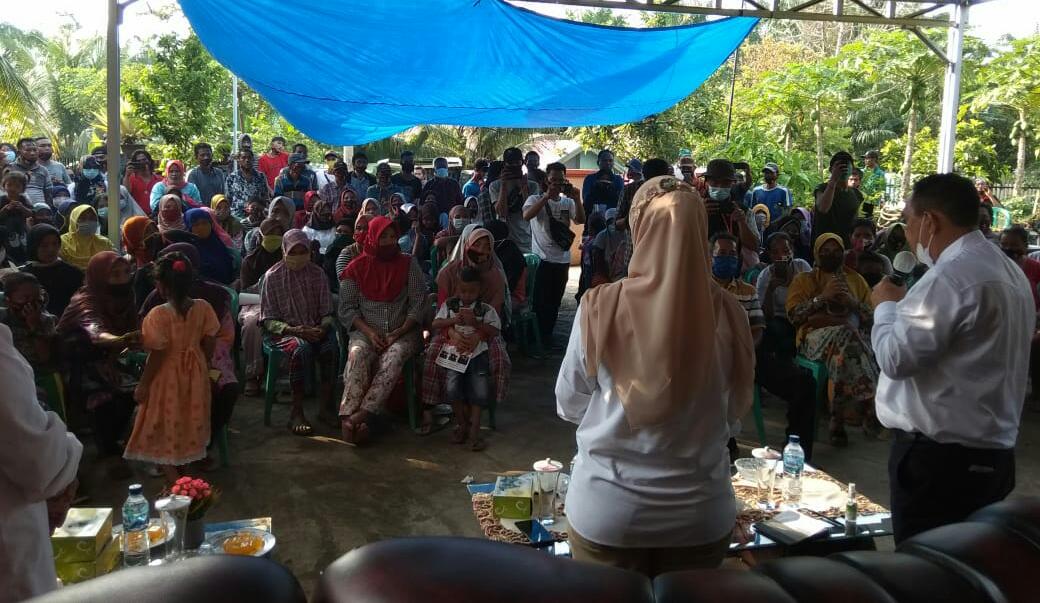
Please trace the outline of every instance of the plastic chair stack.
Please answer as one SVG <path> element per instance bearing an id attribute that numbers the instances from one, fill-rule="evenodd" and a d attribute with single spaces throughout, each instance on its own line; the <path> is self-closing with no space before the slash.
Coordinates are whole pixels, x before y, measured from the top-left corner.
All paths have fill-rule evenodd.
<path id="1" fill-rule="evenodd" d="M 532 333 L 536 351 L 534 356 L 540 358 L 543 351 L 537 315 L 533 308 L 533 301 L 535 297 L 535 291 L 537 284 L 537 275 L 540 259 L 536 254 L 525 254 L 527 270 L 526 283 L 527 304 L 518 314 L 514 322 L 517 338 L 523 352 L 530 357 L 530 340 L 529 331 Z"/>

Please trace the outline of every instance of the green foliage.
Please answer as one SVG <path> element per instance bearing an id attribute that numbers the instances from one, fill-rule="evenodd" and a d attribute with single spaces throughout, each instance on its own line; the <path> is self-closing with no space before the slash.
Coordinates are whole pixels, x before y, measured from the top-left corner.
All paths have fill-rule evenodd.
<path id="1" fill-rule="evenodd" d="M 230 76 L 208 54 L 196 36 L 192 34 L 187 40 L 182 41 L 172 35 L 163 36 L 158 40 L 156 49 L 148 53 L 149 64 L 143 66 L 138 86 L 128 87 L 126 91 L 138 114 L 147 125 L 150 132 L 177 148 L 182 156 L 188 155 L 194 138 L 204 133 L 208 136 L 214 123 L 213 107 L 217 90 L 230 88 Z"/>
<path id="2" fill-rule="evenodd" d="M 565 14 L 567 19 L 586 23 L 607 26 L 621 27 L 628 26 L 624 17 L 614 14 L 612 10 L 608 8 L 599 8 L 597 9 L 589 9 L 578 12 L 568 11 Z"/>

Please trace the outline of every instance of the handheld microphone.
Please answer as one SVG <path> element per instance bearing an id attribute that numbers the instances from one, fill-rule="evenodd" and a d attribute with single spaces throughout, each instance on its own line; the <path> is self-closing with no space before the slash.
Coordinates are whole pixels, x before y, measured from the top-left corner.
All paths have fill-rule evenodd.
<path id="1" fill-rule="evenodd" d="M 918 263 L 915 254 L 905 250 L 898 253 L 893 260 L 893 275 L 889 277 L 892 283 L 898 286 L 904 286 L 907 279 L 912 274 Z"/>

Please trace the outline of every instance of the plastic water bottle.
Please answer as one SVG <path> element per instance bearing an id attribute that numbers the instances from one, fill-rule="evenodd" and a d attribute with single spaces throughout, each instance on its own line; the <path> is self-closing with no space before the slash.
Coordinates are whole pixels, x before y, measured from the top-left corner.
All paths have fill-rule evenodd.
<path id="1" fill-rule="evenodd" d="M 133 483 L 129 488 L 129 495 L 122 508 L 122 514 L 124 545 L 124 566 L 147 566 L 150 562 L 149 540 L 147 531 L 149 520 L 149 503 L 142 493 L 142 485 Z"/>
<path id="2" fill-rule="evenodd" d="M 792 506 L 796 506 L 800 503 L 801 489 L 801 480 L 804 467 L 804 461 L 805 457 L 804 452 L 800 444 L 800 439 L 798 435 L 790 435 L 788 444 L 785 447 L 783 453 L 783 467 L 785 476 L 787 479 L 787 501 Z"/>

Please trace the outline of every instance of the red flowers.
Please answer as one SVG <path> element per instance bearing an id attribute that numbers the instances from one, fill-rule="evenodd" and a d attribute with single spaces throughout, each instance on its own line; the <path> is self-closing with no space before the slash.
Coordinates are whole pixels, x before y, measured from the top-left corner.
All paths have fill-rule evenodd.
<path id="1" fill-rule="evenodd" d="M 202 500 L 210 496 L 212 492 L 211 485 L 201 479 L 184 476 L 177 480 L 174 485 L 170 488 L 171 493 L 178 495 L 189 496 L 194 500 Z"/>

